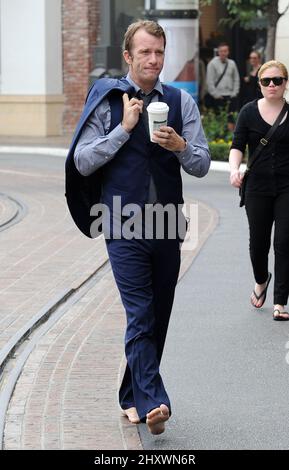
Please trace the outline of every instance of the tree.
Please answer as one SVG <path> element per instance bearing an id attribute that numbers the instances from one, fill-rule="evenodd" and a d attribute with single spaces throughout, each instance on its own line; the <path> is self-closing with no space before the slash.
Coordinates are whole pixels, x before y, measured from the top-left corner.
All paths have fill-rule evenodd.
<path id="1" fill-rule="evenodd" d="M 279 19 L 286 13 L 289 8 L 289 1 L 283 12 L 279 12 L 279 0 L 221 0 L 223 4 L 225 4 L 229 17 L 226 21 L 231 25 L 239 22 L 241 26 L 248 27 L 252 21 L 257 16 L 267 18 L 267 37 L 265 55 L 265 59 L 266 61 L 274 59 L 275 53 L 276 30 Z M 201 5 L 210 5 L 213 0 L 201 0 Z"/>

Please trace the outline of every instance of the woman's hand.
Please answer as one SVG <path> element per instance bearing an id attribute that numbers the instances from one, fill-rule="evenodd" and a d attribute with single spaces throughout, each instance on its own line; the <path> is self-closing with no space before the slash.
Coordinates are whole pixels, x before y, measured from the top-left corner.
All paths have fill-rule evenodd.
<path id="1" fill-rule="evenodd" d="M 239 169 L 234 169 L 236 170 L 231 170 L 230 177 L 230 179 L 231 185 L 237 188 L 240 188 L 242 184 L 242 179 L 243 181 L 244 174 L 239 171 Z"/>

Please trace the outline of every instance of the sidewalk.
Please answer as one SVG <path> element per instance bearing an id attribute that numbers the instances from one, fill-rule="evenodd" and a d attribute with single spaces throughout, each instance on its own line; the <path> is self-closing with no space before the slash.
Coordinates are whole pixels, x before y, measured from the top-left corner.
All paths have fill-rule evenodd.
<path id="1" fill-rule="evenodd" d="M 50 155 L 65 157 L 72 139 L 72 135 L 64 135 L 66 136 L 44 137 L 0 137 L 0 153 L 11 152 L 16 152 L 27 153 L 33 151 L 33 150 L 39 154 L 47 154 L 47 148 Z M 229 171 L 229 166 L 228 162 L 216 161 L 212 161 L 210 169 L 216 171 Z M 245 171 L 246 165 L 242 164 L 240 168 L 242 172 Z"/>
<path id="2" fill-rule="evenodd" d="M 8 449 L 140 449 L 141 444 L 136 426 L 130 425 L 126 419 L 121 417 L 117 403 L 117 391 L 125 361 L 123 355 L 123 340 L 125 325 L 125 317 L 110 269 L 100 281 L 61 318 L 38 343 L 25 365 L 12 397 L 6 419 L 4 447 Z M 62 164 L 59 171 L 50 170 L 45 172 L 26 167 L 25 157 L 20 157 L 24 167 L 17 166 L 17 170 L 1 167 L 0 177 L 4 176 L 3 192 L 9 192 L 23 199 L 28 207 L 28 213 L 20 223 L 0 233 L 1 285 L 1 323 L 0 348 L 25 323 L 56 294 L 64 290 L 78 285 L 106 260 L 107 256 L 103 240 L 92 241 L 82 236 L 74 226 L 68 214 L 63 195 L 63 183 Z M 183 252 L 181 276 L 187 270 L 204 242 L 213 230 L 217 222 L 217 213 L 205 204 L 199 203 L 199 243 L 194 252 Z M 24 145 L 56 145 L 49 138 L 46 142 L 32 139 Z M 23 145 L 23 139 L 13 139 L 13 145 Z M 7 140 L 0 139 L 0 145 L 7 145 Z M 62 143 L 64 149 L 68 142 L 64 139 Z"/>
<path id="3" fill-rule="evenodd" d="M 34 146 L 32 147 L 41 146 L 55 148 L 68 148 L 70 144 L 72 138 L 72 134 L 68 134 L 63 136 L 42 137 L 16 136 L 0 136 L 0 146 L 12 146 L 27 147 Z"/>

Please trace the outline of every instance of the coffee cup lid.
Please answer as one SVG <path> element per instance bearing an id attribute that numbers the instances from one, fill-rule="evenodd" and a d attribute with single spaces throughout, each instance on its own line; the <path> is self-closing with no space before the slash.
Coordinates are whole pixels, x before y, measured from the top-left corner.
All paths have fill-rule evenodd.
<path id="1" fill-rule="evenodd" d="M 147 110 L 149 112 L 154 112 L 158 113 L 168 111 L 169 109 L 168 105 L 164 102 L 153 102 L 148 105 Z"/>

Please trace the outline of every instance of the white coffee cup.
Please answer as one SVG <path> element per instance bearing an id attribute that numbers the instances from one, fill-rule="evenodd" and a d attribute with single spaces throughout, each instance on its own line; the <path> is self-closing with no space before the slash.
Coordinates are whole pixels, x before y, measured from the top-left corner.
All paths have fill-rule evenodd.
<path id="1" fill-rule="evenodd" d="M 152 102 L 147 107 L 150 136 L 151 141 L 154 142 L 153 137 L 153 132 L 158 129 L 162 126 L 166 126 L 167 124 L 168 115 L 169 107 L 165 102 Z"/>

